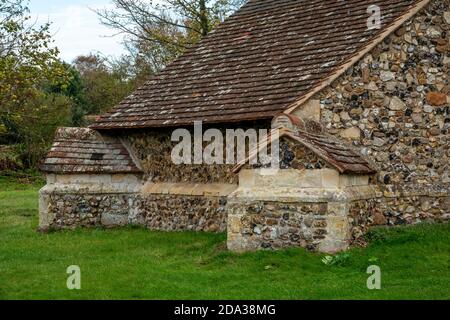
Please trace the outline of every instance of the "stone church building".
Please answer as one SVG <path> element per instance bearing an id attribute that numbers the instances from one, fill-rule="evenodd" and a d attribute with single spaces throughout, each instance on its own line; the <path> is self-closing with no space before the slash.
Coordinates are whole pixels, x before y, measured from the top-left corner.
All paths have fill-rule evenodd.
<path id="1" fill-rule="evenodd" d="M 40 230 L 90 227 L 145 226 L 152 230 L 227 232 L 228 249 L 235 251 L 281 248 L 299 246 L 324 252 L 339 252 L 354 244 L 363 244 L 365 232 L 375 225 L 402 225 L 426 221 L 445 222 L 450 219 L 450 42 L 450 0 L 251 0 L 197 44 L 108 113 L 101 116 L 88 128 L 59 128 L 53 146 L 40 168 L 47 174 L 47 184 L 40 192 Z M 251 151 L 246 162 L 224 165 L 174 164 L 170 155 L 176 143 L 171 138 L 175 128 L 193 129 L 193 123 L 202 121 L 204 129 L 279 129 L 280 137 L 266 136 L 267 146 L 276 142 L 280 145 L 280 171 L 268 176 L 261 165 L 250 164 Z"/>

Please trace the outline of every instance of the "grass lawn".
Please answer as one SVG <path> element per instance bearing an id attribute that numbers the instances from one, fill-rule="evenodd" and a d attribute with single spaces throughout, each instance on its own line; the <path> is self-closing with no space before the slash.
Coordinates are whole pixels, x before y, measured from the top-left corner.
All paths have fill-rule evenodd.
<path id="1" fill-rule="evenodd" d="M 321 260 L 325 255 L 310 253 L 300 248 L 276 252 L 261 252 L 238 255 L 225 251 L 226 234 L 182 233 L 170 233 L 152 232 L 143 229 L 99 230 L 81 230 L 44 234 L 36 233 L 38 218 L 38 182 L 28 185 L 14 182 L 7 178 L 0 178 L 0 299 L 450 299 L 450 225 L 424 225 L 410 227 L 378 229 L 371 233 L 372 244 L 366 249 L 354 249 L 337 265 L 325 265 Z M 82 291 L 69 291 L 66 287 L 66 268 L 71 265 L 78 265 L 81 269 Z M 382 273 L 382 289 L 374 291 L 367 290 L 367 267 L 373 264 L 380 265 Z"/>

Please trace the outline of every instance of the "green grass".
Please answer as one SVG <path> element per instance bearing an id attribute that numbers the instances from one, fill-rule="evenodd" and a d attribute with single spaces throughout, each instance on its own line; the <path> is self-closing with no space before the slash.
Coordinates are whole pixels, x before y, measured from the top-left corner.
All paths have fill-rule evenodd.
<path id="1" fill-rule="evenodd" d="M 45 179 L 38 172 L 34 171 L 23 171 L 19 172 L 5 171 L 0 171 L 0 191 L 10 191 L 31 190 L 35 190 L 44 185 L 45 183 Z"/>
<path id="2" fill-rule="evenodd" d="M 0 299 L 450 299 L 450 228 L 449 224 L 433 225 L 426 224 L 408 227 L 375 230 L 370 234 L 371 244 L 367 249 L 351 249 L 349 256 L 338 265 L 328 266 L 321 262 L 324 255 L 311 253 L 299 248 L 276 252 L 258 252 L 239 255 L 225 251 L 226 234 L 151 232 L 143 229 L 99 230 L 95 229 L 41 234 L 36 232 L 38 189 L 36 185 L 26 186 L 0 179 Z M 367 267 L 372 264 L 380 265 L 382 272 L 382 290 L 370 291 L 366 288 Z M 66 287 L 66 268 L 71 265 L 81 266 L 82 291 L 69 291 Z"/>

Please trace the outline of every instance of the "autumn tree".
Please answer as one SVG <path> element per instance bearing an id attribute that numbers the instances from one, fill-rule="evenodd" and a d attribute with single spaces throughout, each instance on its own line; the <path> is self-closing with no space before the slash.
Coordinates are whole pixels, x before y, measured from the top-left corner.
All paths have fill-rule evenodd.
<path id="1" fill-rule="evenodd" d="M 118 32 L 126 35 L 125 44 L 133 61 L 145 68 L 147 74 L 158 71 L 206 35 L 219 23 L 243 4 L 244 0 L 164 0 L 155 1 L 133 0 L 112 0 L 115 9 L 106 9 L 97 11 L 102 23 Z"/>
<path id="2" fill-rule="evenodd" d="M 135 87 L 134 79 L 129 76 L 127 70 L 123 70 L 123 65 L 107 59 L 97 54 L 89 54 L 91 55 L 80 56 L 75 59 L 72 66 L 79 72 L 81 81 L 83 86 L 83 111 L 85 115 L 93 115 L 105 112 L 116 105 L 128 95 Z"/>
<path id="3" fill-rule="evenodd" d="M 68 76 L 63 65 L 58 58 L 58 50 L 53 46 L 48 24 L 37 26 L 30 19 L 25 1 L 19 0 L 0 0 L 0 143 L 13 143 L 20 147 L 23 160 L 26 164 L 32 165 L 37 161 L 48 143 L 52 138 L 55 127 L 66 122 L 69 117 L 70 101 L 67 97 L 46 92 L 42 88 L 47 85 L 64 88 L 68 80 Z"/>

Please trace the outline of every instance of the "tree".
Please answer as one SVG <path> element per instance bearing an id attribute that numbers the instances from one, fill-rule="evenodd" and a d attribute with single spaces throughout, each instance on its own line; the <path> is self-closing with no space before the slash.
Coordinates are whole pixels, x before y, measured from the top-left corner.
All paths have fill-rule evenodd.
<path id="1" fill-rule="evenodd" d="M 49 31 L 49 24 L 37 26 L 31 22 L 25 0 L 0 0 L 0 128 L 0 142 L 21 145 L 22 157 L 25 164 L 34 164 L 42 154 L 45 145 L 52 139 L 52 134 L 47 133 L 67 120 L 71 103 L 66 97 L 50 93 L 46 93 L 43 89 L 44 85 L 65 88 L 69 77 L 63 65 L 58 58 L 58 49 L 52 46 L 52 40 Z"/>
<path id="2" fill-rule="evenodd" d="M 104 58 L 98 55 L 91 54 L 84 56 L 79 56 L 74 60 L 73 65 L 79 74 L 83 87 L 82 102 L 84 114 L 89 115 L 105 112 L 117 104 L 127 96 L 135 87 L 134 80 L 128 76 L 127 69 L 123 69 L 124 66 L 118 63 L 111 62 Z"/>
<path id="3" fill-rule="evenodd" d="M 153 72 L 158 71 L 206 35 L 219 23 L 243 4 L 245 0 L 176 0 L 154 1 L 130 0 L 112 0 L 115 8 L 110 10 L 106 9 L 97 11 L 102 23 L 126 35 L 125 44 L 133 60 L 142 64 Z"/>
<path id="4" fill-rule="evenodd" d="M 44 86 L 43 90 L 47 93 L 52 94 L 61 95 L 69 99 L 71 103 L 70 110 L 70 119 L 71 125 L 75 126 L 79 126 L 83 125 L 83 119 L 86 114 L 87 107 L 87 103 L 85 95 L 85 85 L 82 79 L 79 71 L 73 66 L 67 63 L 63 63 L 63 67 L 65 72 L 68 76 L 66 83 L 62 86 L 57 84 L 48 83 Z"/>

